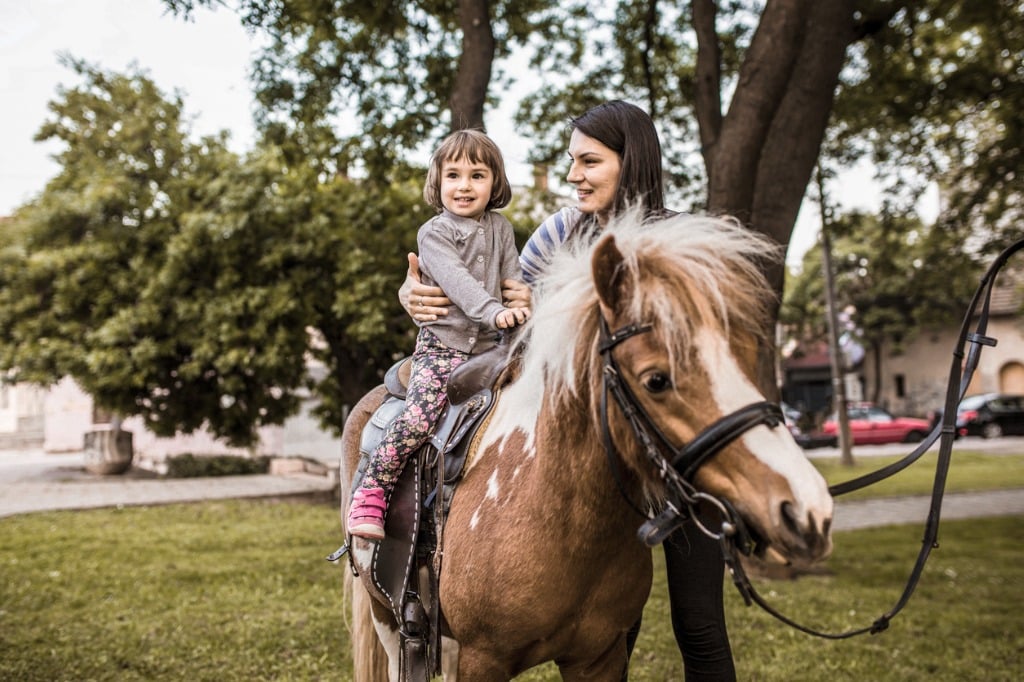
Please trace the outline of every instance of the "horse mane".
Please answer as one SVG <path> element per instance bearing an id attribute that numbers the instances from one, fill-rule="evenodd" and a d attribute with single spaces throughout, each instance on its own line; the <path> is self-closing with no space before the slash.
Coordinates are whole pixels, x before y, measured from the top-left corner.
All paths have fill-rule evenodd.
<path id="1" fill-rule="evenodd" d="M 633 208 L 609 223 L 601 235 L 613 235 L 632 281 L 637 282 L 627 315 L 631 321 L 654 323 L 654 332 L 670 354 L 672 367 L 678 366 L 677 359 L 691 356 L 697 330 L 708 325 L 727 334 L 739 332 L 763 341 L 768 331 L 768 305 L 776 296 L 763 274 L 764 267 L 781 259 L 781 249 L 775 242 L 729 218 L 681 214 L 657 221 L 645 221 L 639 211 Z M 597 350 L 599 331 L 598 299 L 592 277 L 591 258 L 597 240 L 571 239 L 554 256 L 543 278 L 535 284 L 533 315 L 528 332 L 519 339 L 523 349 L 523 378 L 544 383 L 547 393 L 559 402 L 578 396 L 580 390 L 598 379 L 600 363 Z"/>

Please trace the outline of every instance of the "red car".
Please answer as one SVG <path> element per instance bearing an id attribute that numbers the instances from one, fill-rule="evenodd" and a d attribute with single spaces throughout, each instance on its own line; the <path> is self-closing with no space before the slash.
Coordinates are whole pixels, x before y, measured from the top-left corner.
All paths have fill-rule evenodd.
<path id="1" fill-rule="evenodd" d="M 882 408 L 866 403 L 856 403 L 847 406 L 851 438 L 854 445 L 896 443 L 914 443 L 922 441 L 932 428 L 932 424 L 928 420 L 908 417 L 897 417 Z M 836 416 L 834 413 L 822 426 L 822 432 L 838 441 L 838 426 Z"/>

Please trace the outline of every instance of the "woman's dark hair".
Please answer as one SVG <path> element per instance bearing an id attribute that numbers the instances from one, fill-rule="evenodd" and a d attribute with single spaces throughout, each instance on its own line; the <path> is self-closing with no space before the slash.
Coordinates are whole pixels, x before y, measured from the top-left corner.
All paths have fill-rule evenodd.
<path id="1" fill-rule="evenodd" d="M 612 100 L 596 106 L 570 121 L 570 128 L 597 140 L 617 153 L 621 160 L 621 170 L 612 213 L 618 213 L 630 205 L 642 204 L 645 215 L 661 215 L 665 212 L 661 146 L 655 126 L 649 115 L 637 106 L 620 100 Z"/>
<path id="2" fill-rule="evenodd" d="M 446 137 L 431 157 L 423 193 L 425 201 L 439 212 L 443 210 L 441 195 L 442 166 L 448 162 L 466 160 L 472 163 L 482 163 L 488 166 L 493 176 L 492 192 L 486 210 L 504 208 L 511 201 L 512 189 L 506 173 L 502 155 L 497 145 L 482 130 L 464 129 L 455 132 Z"/>

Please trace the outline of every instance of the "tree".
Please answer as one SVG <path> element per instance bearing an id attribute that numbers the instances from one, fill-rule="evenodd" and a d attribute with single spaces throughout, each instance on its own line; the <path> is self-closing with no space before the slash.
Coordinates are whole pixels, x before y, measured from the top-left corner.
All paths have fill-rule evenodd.
<path id="1" fill-rule="evenodd" d="M 887 188 L 892 206 L 907 209 L 929 180 L 939 182 L 944 202 L 938 222 L 944 230 L 956 232 L 969 248 L 989 253 L 999 252 L 1020 236 L 1024 196 L 1019 179 L 1024 173 L 1024 130 L 1019 113 L 1024 101 L 1024 5 L 1017 0 L 994 0 L 982 3 L 959 0 L 934 0 L 918 3 L 901 3 L 885 31 L 878 31 L 873 40 L 858 43 L 851 57 L 852 69 L 839 90 L 828 156 L 843 161 L 868 152 Z"/>
<path id="2" fill-rule="evenodd" d="M 482 108 L 508 81 L 499 66 L 512 51 L 527 50 L 540 87 L 523 101 L 517 120 L 538 143 L 534 159 L 549 163 L 561 156 L 566 119 L 609 97 L 625 97 L 646 105 L 663 130 L 676 197 L 690 197 L 699 208 L 736 215 L 785 247 L 831 119 L 845 162 L 873 149 L 897 179 L 905 168 L 935 169 L 961 163 L 946 184 L 990 217 L 1019 205 L 1018 192 L 988 191 L 992 180 L 1012 191 L 1020 160 L 1019 125 L 1013 114 L 1019 93 L 1024 10 L 1015 0 L 975 3 L 959 0 L 769 0 L 693 1 L 623 0 L 601 6 L 563 3 L 463 0 L 458 3 L 394 3 L 371 7 L 347 1 L 284 0 L 273 4 L 241 0 L 235 5 L 244 24 L 272 38 L 254 72 L 267 133 L 302 143 L 306 155 L 345 169 L 354 164 L 379 169 L 451 127 L 480 125 Z M 173 12 L 188 17 L 196 6 L 216 6 L 215 0 L 164 0 Z M 769 273 L 781 293 L 782 268 Z M 985 160 L 985 168 L 975 175 L 972 160 Z"/>
<path id="3" fill-rule="evenodd" d="M 208 423 L 214 431 L 240 444 L 251 442 L 256 425 L 277 421 L 297 406 L 290 392 L 304 377 L 278 360 L 274 382 L 255 386 L 240 385 L 246 374 L 232 365 L 249 361 L 251 347 L 236 338 L 253 332 L 239 314 L 211 330 L 208 318 L 219 312 L 206 307 L 209 297 L 187 295 L 204 291 L 205 281 L 225 275 L 214 262 L 225 257 L 223 238 L 214 246 L 194 239 L 196 228 L 185 212 L 199 213 L 224 185 L 224 178 L 239 174 L 239 160 L 226 149 L 223 138 L 208 138 L 197 144 L 188 143 L 180 99 L 166 100 L 149 78 L 140 73 L 124 76 L 108 73 L 69 58 L 65 61 L 85 82 L 50 104 L 54 117 L 41 128 L 37 139 L 60 139 L 66 147 L 59 157 L 62 169 L 36 201 L 22 208 L 14 218 L 19 237 L 5 250 L 0 295 L 0 365 L 20 381 L 48 384 L 71 375 L 99 406 L 121 415 L 142 414 L 151 430 L 162 436 Z M 202 253 L 212 264 L 173 272 L 176 255 Z M 240 311 L 260 301 L 247 301 L 244 289 L 232 291 Z M 273 349 L 257 357 L 267 363 L 284 356 Z M 165 298 L 167 284 L 173 284 L 182 296 Z"/>
<path id="4" fill-rule="evenodd" d="M 188 143 L 179 101 L 167 101 L 145 75 L 117 76 L 75 61 L 70 64 L 86 82 L 52 105 L 55 115 L 38 136 L 63 140 L 62 170 L 36 201 L 17 212 L 0 255 L 0 366 L 17 380 L 48 384 L 70 374 L 102 407 L 124 415 L 140 415 L 155 434 L 167 435 L 204 426 L 238 446 L 253 443 L 259 426 L 280 423 L 297 409 L 300 389 L 311 384 L 325 398 L 324 419 L 340 431 L 340 403 L 352 401 L 379 379 L 379 370 L 404 346 L 411 345 L 409 326 L 395 298 L 407 246 L 428 212 L 412 183 L 375 185 L 339 179 L 318 183 L 314 169 L 287 167 L 279 150 L 259 150 L 243 161 L 227 151 L 220 138 Z M 313 381 L 306 366 L 310 356 L 324 361 L 329 372 Z"/>
<path id="5" fill-rule="evenodd" d="M 70 375 L 103 407 L 122 415 L 138 415 L 159 436 L 203 427 L 239 446 L 254 443 L 258 426 L 281 423 L 297 410 L 302 390 L 309 389 L 320 399 L 318 411 L 325 427 L 340 432 L 344 409 L 381 380 L 383 370 L 412 347 L 414 330 L 395 295 L 404 273 L 406 251 L 414 245 L 416 229 L 434 213 L 422 199 L 421 172 L 397 164 L 385 180 L 324 177 L 315 164 L 289 165 L 285 150 L 262 146 L 241 160 L 227 150 L 221 137 L 190 143 L 179 100 L 168 101 L 145 74 L 115 75 L 73 60 L 69 63 L 86 82 L 51 105 L 56 115 L 38 134 L 63 140 L 62 170 L 35 202 L 24 207 L 4 230 L 0 254 L 0 368 L 17 380 L 48 384 Z M 520 223 L 533 220 L 512 209 Z M 310 372 L 314 360 L 325 370 Z"/>
<path id="6" fill-rule="evenodd" d="M 484 126 L 484 110 L 493 87 L 507 81 L 505 74 L 495 72 L 494 63 L 532 42 L 558 45 L 578 40 L 571 35 L 587 5 L 577 0 L 555 4 L 538 0 L 477 0 L 371 3 L 354 0 L 286 0 L 272 4 L 256 0 L 239 0 L 234 5 L 244 25 L 263 32 L 271 42 L 255 62 L 254 75 L 261 127 L 275 143 L 287 146 L 298 156 L 314 159 L 333 170 L 363 169 L 370 175 L 386 173 L 391 164 L 454 129 Z M 219 0 L 163 0 L 172 13 L 191 19 L 195 8 L 220 6 Z"/>
<path id="7" fill-rule="evenodd" d="M 897 352 L 924 329 L 959 319 L 967 308 L 982 267 L 967 254 L 956 255 L 955 235 L 939 227 L 926 227 L 918 219 L 888 215 L 877 217 L 858 213 L 837 217 L 833 225 L 833 260 L 838 309 L 852 310 L 849 331 L 875 358 L 874 366 L 877 372 L 883 343 L 888 341 Z M 810 249 L 805 256 L 801 272 L 792 274 L 780 313 L 780 319 L 794 338 L 805 342 L 822 337 L 825 323 L 822 260 L 820 249 Z M 871 383 L 877 393 L 882 383 L 877 375 Z M 877 394 L 869 399 L 877 402 Z"/>
<path id="8" fill-rule="evenodd" d="M 903 84 L 924 90 L 958 61 L 946 56 L 951 46 L 1008 38 L 1009 48 L 956 51 L 974 86 L 993 73 L 1009 85 L 1018 82 L 1019 31 L 979 27 L 992 17 L 1009 26 L 1022 10 L 1014 4 L 885 0 L 735 0 L 727 3 L 624 0 L 594 13 L 584 4 L 469 0 L 458 3 L 362 3 L 317 0 L 239 1 L 236 6 L 243 23 L 271 39 L 254 66 L 263 142 L 248 160 L 234 159 L 217 139 L 188 144 L 177 120 L 119 104 L 146 89 L 138 82 L 116 97 L 87 91 L 66 103 L 68 112 L 41 133 L 68 141 L 65 170 L 40 201 L 17 217 L 34 227 L 2 256 L 27 272 L 3 290 L 16 342 L 0 350 L 6 366 L 51 378 L 58 369 L 79 376 L 101 369 L 135 390 L 130 399 L 92 387 L 99 400 L 150 413 L 161 428 L 193 426 L 171 403 L 184 404 L 190 386 L 213 397 L 203 405 L 222 432 L 244 439 L 245 424 L 272 423 L 293 407 L 301 376 L 294 357 L 307 353 L 325 359 L 336 382 L 343 371 L 361 389 L 400 348 L 410 329 L 393 299 L 413 230 L 423 218 L 406 158 L 453 127 L 476 124 L 507 78 L 501 61 L 515 50 L 529 50 L 540 87 L 524 101 L 519 118 L 538 142 L 535 160 L 549 162 L 562 150 L 566 118 L 605 98 L 624 97 L 647 105 L 663 132 L 674 195 L 702 209 L 736 215 L 785 246 L 831 119 L 845 160 L 867 152 L 867 141 L 883 136 L 913 166 L 915 145 L 950 98 L 922 108 L 890 106 L 891 91 L 871 87 L 897 63 L 943 65 L 935 69 L 905 68 Z M 985 142 L 985 172 L 1002 178 L 1013 203 L 1014 153 L 996 153 L 1016 124 L 991 101 L 983 116 L 953 118 L 946 144 L 927 148 L 937 158 L 971 160 L 972 143 Z M 915 133 L 902 144 L 872 120 L 873 112 L 897 112 Z M 167 361 L 154 375 L 116 363 L 118 354 Z M 170 10 L 186 16 L 197 6 L 215 6 L 214 0 L 164 0 Z M 947 187 L 985 187 L 966 165 Z M 95 351 L 76 359 L 64 339 L 86 339 Z M 349 394 L 341 383 L 319 387 L 335 406 Z M 164 400 L 166 387 L 157 376 L 184 382 L 174 401 Z M 204 330 L 226 326 L 222 337 L 192 338 L 199 323 Z M 95 300 L 74 295 L 79 281 L 92 287 Z M 974 138 L 966 129 L 973 121 L 990 123 Z M 202 286 L 182 287 L 183 272 L 202 281 Z M 781 292 L 782 267 L 767 274 Z M 898 60 L 905 45 L 914 47 L 913 60 Z M 160 133 L 149 143 L 138 132 L 150 128 Z M 19 351 L 40 338 L 33 358 Z M 129 321 L 123 311 L 136 308 L 140 319 Z M 178 311 L 163 299 L 184 298 Z M 161 339 L 149 356 L 150 337 Z"/>

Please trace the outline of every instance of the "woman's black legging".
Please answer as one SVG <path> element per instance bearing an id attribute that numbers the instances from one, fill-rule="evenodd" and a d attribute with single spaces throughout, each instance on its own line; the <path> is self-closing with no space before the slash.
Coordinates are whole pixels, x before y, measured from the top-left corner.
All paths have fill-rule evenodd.
<path id="1" fill-rule="evenodd" d="M 672 623 L 677 642 L 683 657 L 686 682 L 733 682 L 736 677 L 726 626 L 723 599 L 724 562 L 717 541 L 706 536 L 690 522 L 672 534 L 664 544 Z M 627 647 L 631 655 L 640 627 L 639 620 L 627 634 Z M 623 676 L 623 682 L 627 679 L 628 670 Z"/>

